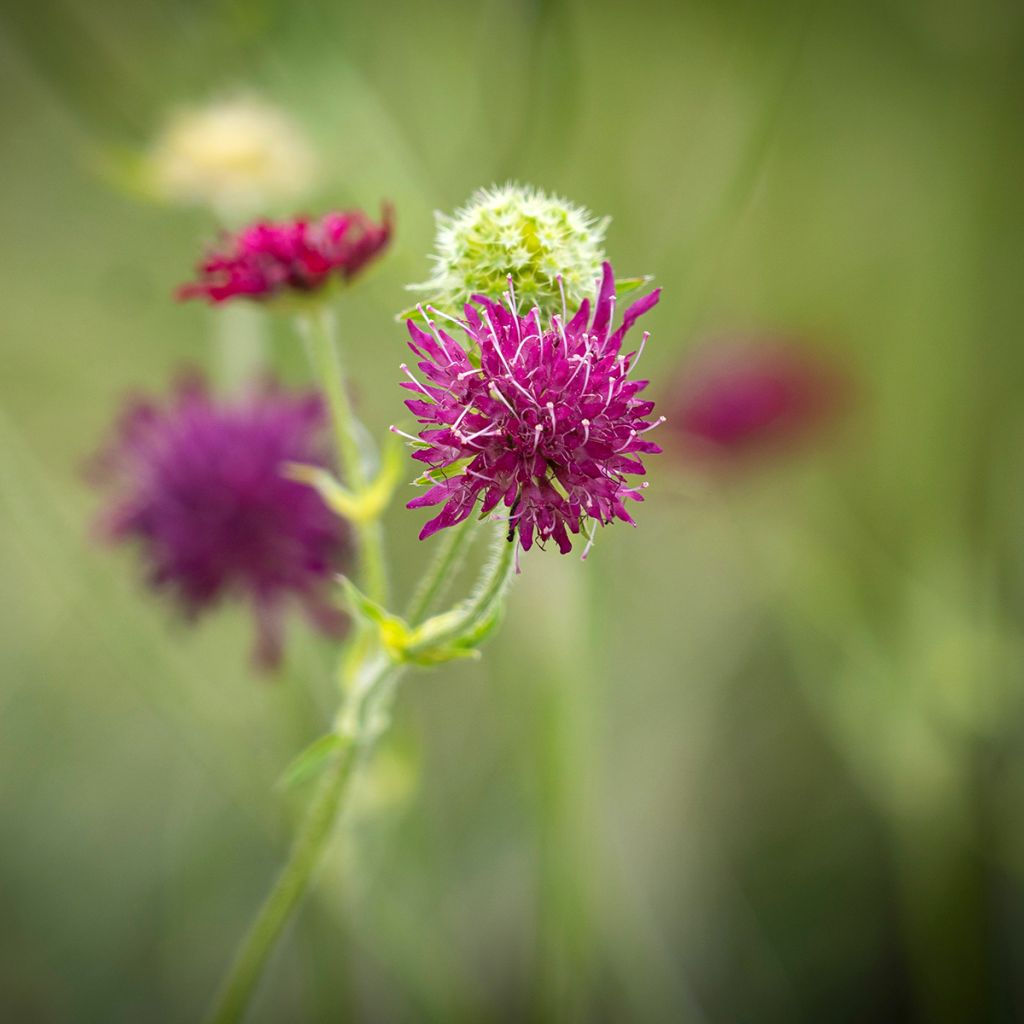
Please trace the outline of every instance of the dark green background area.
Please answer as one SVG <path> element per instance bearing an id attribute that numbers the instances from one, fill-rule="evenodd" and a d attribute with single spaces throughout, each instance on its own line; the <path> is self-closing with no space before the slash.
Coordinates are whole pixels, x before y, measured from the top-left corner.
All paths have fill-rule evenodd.
<path id="1" fill-rule="evenodd" d="M 361 783 L 314 892 L 267 973 L 253 1021 L 1009 1021 L 1024 1017 L 1024 643 L 1023 191 L 1024 9 L 1012 0 L 754 3 L 82 3 L 3 1 L 0 25 L 0 1019 L 15 1021 L 183 1022 L 197 1019 L 276 866 L 308 792 L 274 789 L 283 767 L 331 723 L 330 649 L 295 622 L 280 679 L 254 679 L 246 663 L 250 626 L 242 609 L 225 608 L 192 630 L 146 593 L 131 552 L 102 550 L 88 538 L 97 503 L 80 474 L 127 390 L 163 391 L 180 365 L 213 366 L 217 313 L 170 298 L 216 227 L 208 216 L 125 195 L 103 171 L 114 154 L 142 149 L 172 108 L 244 87 L 290 110 L 317 146 L 327 173 L 305 208 L 396 203 L 399 233 L 391 254 L 338 304 L 363 418 L 378 432 L 401 417 L 404 285 L 427 277 L 434 209 L 451 210 L 478 186 L 512 178 L 560 192 L 612 219 L 607 249 L 620 274 L 654 273 L 664 292 L 644 358 L 655 398 L 668 399 L 684 353 L 706 338 L 737 331 L 796 332 L 853 369 L 857 407 L 829 447 L 712 481 L 671 451 L 654 460 L 638 527 L 603 531 L 590 561 L 532 553 L 484 660 L 406 678 L 394 731 Z M 388 516 L 396 588 L 407 594 L 430 551 L 415 538 L 423 517 L 396 504 Z M 306 379 L 302 348 L 283 319 L 273 324 L 273 364 L 289 381 Z"/>

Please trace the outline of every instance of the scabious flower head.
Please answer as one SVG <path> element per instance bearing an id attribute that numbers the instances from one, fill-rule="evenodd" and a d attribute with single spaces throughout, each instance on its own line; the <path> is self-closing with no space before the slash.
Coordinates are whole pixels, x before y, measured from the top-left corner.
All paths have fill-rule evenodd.
<path id="1" fill-rule="evenodd" d="M 822 433 L 845 407 L 852 391 L 849 378 L 837 365 L 809 347 L 794 340 L 777 337 L 738 337 L 714 341 L 703 346 L 682 365 L 670 402 L 671 422 L 688 455 L 711 464 L 734 464 L 756 454 L 792 448 Z"/>
<path id="2" fill-rule="evenodd" d="M 627 307 L 620 327 L 613 329 L 614 277 L 606 262 L 596 305 L 585 298 L 572 318 L 557 314 L 545 321 L 536 307 L 520 316 L 512 288 L 506 306 L 484 295 L 475 296 L 460 325 L 470 342 L 469 351 L 429 319 L 430 334 L 410 319 L 411 346 L 426 382 L 422 383 L 402 364 L 410 380 L 401 385 L 417 395 L 405 403 L 422 425 L 414 457 L 426 465 L 432 486 L 407 507 L 444 506 L 421 530 L 421 539 L 467 518 L 477 508 L 485 516 L 502 503 L 508 510 L 510 542 L 517 535 L 524 550 L 553 538 L 563 554 L 572 550 L 569 534 L 592 533 L 587 520 L 603 525 L 619 519 L 633 524 L 623 500 L 642 500 L 641 485 L 628 483 L 627 476 L 646 473 L 639 455 L 662 450 L 644 435 L 661 420 L 650 421 L 653 402 L 638 397 L 649 382 L 630 378 L 648 335 L 635 352 L 622 353 L 623 339 L 636 320 L 659 301 L 657 290 Z"/>
<path id="3" fill-rule="evenodd" d="M 276 202 L 298 198 L 309 189 L 316 174 L 316 158 L 302 132 L 283 111 L 249 96 L 236 96 L 199 107 L 176 110 L 154 144 L 146 160 L 147 175 L 153 194 L 166 201 L 209 206 L 225 217 L 248 216 Z"/>
<path id="4" fill-rule="evenodd" d="M 257 393 L 231 403 L 216 403 L 199 377 L 183 378 L 166 404 L 139 399 L 128 403 L 110 443 L 94 459 L 94 479 L 113 493 L 100 523 L 102 534 L 114 541 L 136 541 L 147 565 L 149 581 L 155 589 L 170 593 L 190 619 L 225 599 L 244 599 L 251 604 L 257 624 L 256 660 L 264 668 L 276 665 L 281 657 L 283 616 L 288 605 L 297 601 L 318 628 L 334 635 L 345 625 L 342 615 L 327 599 L 332 577 L 346 559 L 347 538 L 343 522 L 329 510 L 315 490 L 284 475 L 288 463 L 324 465 L 326 412 L 317 393 L 288 394 L 270 383 Z"/>
<path id="5" fill-rule="evenodd" d="M 583 208 L 533 188 L 511 184 L 477 191 L 467 205 L 451 216 L 437 215 L 438 225 L 433 277 L 413 289 L 424 292 L 433 306 L 451 314 L 459 314 L 465 302 L 474 294 L 497 296 L 504 292 L 510 274 L 518 297 L 526 309 L 537 305 L 546 318 L 562 308 L 562 290 L 573 309 L 591 293 L 600 274 L 607 219 L 599 220 Z"/>
<path id="6" fill-rule="evenodd" d="M 315 221 L 303 218 L 275 223 L 260 221 L 235 234 L 224 236 L 221 246 L 199 264 L 197 281 L 182 286 L 178 292 L 179 299 L 204 298 L 213 303 L 220 303 L 238 297 L 265 300 L 285 294 L 305 296 L 318 292 L 331 281 L 350 281 L 388 245 L 393 231 L 393 212 L 390 206 L 384 206 L 381 223 L 375 223 L 363 211 L 332 212 Z"/>

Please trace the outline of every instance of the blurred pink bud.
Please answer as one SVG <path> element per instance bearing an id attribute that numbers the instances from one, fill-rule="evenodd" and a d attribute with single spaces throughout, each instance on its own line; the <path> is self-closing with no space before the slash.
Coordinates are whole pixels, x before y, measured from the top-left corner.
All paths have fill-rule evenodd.
<path id="1" fill-rule="evenodd" d="M 810 442 L 822 435 L 849 406 L 853 388 L 849 374 L 825 354 L 800 341 L 777 336 L 740 336 L 708 342 L 687 357 L 679 372 L 670 401 L 669 425 L 681 440 L 688 458 L 713 464 L 734 464 L 759 454 L 775 454 Z"/>

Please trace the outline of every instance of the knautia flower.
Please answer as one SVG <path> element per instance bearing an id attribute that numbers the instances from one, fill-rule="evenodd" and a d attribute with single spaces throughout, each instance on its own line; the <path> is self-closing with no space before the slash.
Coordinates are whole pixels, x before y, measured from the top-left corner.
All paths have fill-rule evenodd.
<path id="1" fill-rule="evenodd" d="M 562 308 L 562 292 L 573 309 L 586 297 L 592 297 L 603 259 L 603 242 L 608 219 L 597 220 L 590 212 L 565 200 L 528 187 L 511 184 L 477 191 L 466 205 L 450 217 L 439 214 L 433 277 L 412 289 L 424 292 L 432 306 L 457 316 L 472 294 L 496 297 L 504 292 L 510 275 L 517 294 L 526 309 L 537 305 L 546 318 Z"/>
<path id="2" fill-rule="evenodd" d="M 103 534 L 112 540 L 138 542 L 153 588 L 170 593 L 191 619 L 228 597 L 251 602 L 259 634 L 254 654 L 259 665 L 272 668 L 281 657 L 283 618 L 289 604 L 298 602 L 317 629 L 337 635 L 345 621 L 329 599 L 333 576 L 346 560 L 347 536 L 343 522 L 329 510 L 315 490 L 286 476 L 288 463 L 324 465 L 326 413 L 321 398 L 314 392 L 288 393 L 272 384 L 230 405 L 214 401 L 200 377 L 183 378 L 166 404 L 134 399 L 122 413 L 113 440 L 95 457 L 95 480 L 112 490 L 112 502 L 100 521 Z"/>
<path id="3" fill-rule="evenodd" d="M 671 420 L 688 456 L 713 464 L 732 464 L 758 453 L 791 448 L 812 438 L 833 422 L 846 405 L 852 388 L 849 378 L 835 363 L 806 345 L 788 338 L 743 336 L 710 341 L 683 363 L 671 399 Z"/>
<path id="4" fill-rule="evenodd" d="M 624 499 L 642 500 L 643 483 L 630 484 L 626 476 L 646 473 L 640 454 L 660 452 L 660 447 L 644 435 L 662 420 L 648 420 L 654 402 L 638 397 L 649 382 L 631 377 L 648 336 L 646 332 L 636 352 L 621 353 L 626 332 L 659 300 L 658 289 L 628 306 L 618 329 L 612 329 L 615 302 L 613 269 L 605 262 L 596 305 L 585 298 L 572 318 L 557 314 L 545 321 L 536 307 L 521 316 L 512 287 L 506 297 L 508 305 L 478 294 L 465 308 L 465 321 L 457 322 L 471 343 L 468 350 L 427 316 L 430 334 L 411 319 L 408 325 L 424 384 L 403 364 L 409 380 L 401 385 L 417 394 L 405 403 L 422 425 L 414 457 L 428 467 L 429 490 L 407 504 L 410 509 L 443 504 L 442 510 L 421 529 L 421 539 L 464 520 L 477 509 L 485 516 L 502 503 L 508 510 L 510 542 L 517 533 L 523 550 L 553 538 L 563 554 L 571 550 L 570 534 L 588 533 L 585 558 L 593 539 L 592 524 L 606 525 L 617 519 L 633 524 Z"/>
<path id="5" fill-rule="evenodd" d="M 146 174 L 151 192 L 165 201 L 209 206 L 223 217 L 249 216 L 277 202 L 291 201 L 304 195 L 313 183 L 317 166 L 313 150 L 299 128 L 286 113 L 250 96 L 229 97 L 204 106 L 185 108 L 174 112 L 146 158 Z"/>
<path id="6" fill-rule="evenodd" d="M 217 303 L 240 297 L 263 301 L 287 293 L 309 296 L 333 281 L 349 282 L 380 254 L 390 241 L 393 229 L 393 210 L 385 204 L 379 225 L 361 211 L 332 212 L 315 221 L 304 218 L 274 223 L 261 221 L 223 238 L 221 246 L 198 265 L 198 281 L 183 285 L 178 292 L 179 299 L 202 298 Z"/>

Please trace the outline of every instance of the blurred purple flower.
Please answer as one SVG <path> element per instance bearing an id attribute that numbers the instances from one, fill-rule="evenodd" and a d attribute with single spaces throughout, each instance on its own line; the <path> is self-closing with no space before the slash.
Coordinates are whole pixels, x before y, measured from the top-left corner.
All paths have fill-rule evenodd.
<path id="1" fill-rule="evenodd" d="M 213 303 L 220 303 L 237 297 L 264 300 L 288 291 L 308 294 L 321 288 L 333 277 L 349 282 L 388 245 L 393 231 L 393 209 L 385 204 L 381 223 L 376 223 L 360 210 L 329 213 L 316 222 L 302 218 L 276 223 L 261 221 L 222 239 L 222 246 L 198 265 L 198 280 L 180 287 L 177 294 L 180 299 L 204 298 Z"/>
<path id="2" fill-rule="evenodd" d="M 344 524 L 329 510 L 315 490 L 282 474 L 286 463 L 325 464 L 325 449 L 321 440 L 327 416 L 321 399 L 316 393 L 289 394 L 270 384 L 249 397 L 230 403 L 214 402 L 201 378 L 194 375 L 180 380 L 171 398 L 162 405 L 142 398 L 128 402 L 110 441 L 92 461 L 93 480 L 112 491 L 111 503 L 100 520 L 101 533 L 111 541 L 137 541 L 148 568 L 148 580 L 155 589 L 170 592 L 191 620 L 226 597 L 249 600 L 258 626 L 254 658 L 261 667 L 271 668 L 280 663 L 286 605 L 296 598 L 318 630 L 337 635 L 344 627 L 344 616 L 328 601 L 332 576 L 345 559 L 347 540 Z"/>
<path id="3" fill-rule="evenodd" d="M 649 382 L 629 379 L 641 351 L 619 354 L 625 335 L 637 319 L 658 302 L 658 290 L 627 307 L 621 327 L 613 331 L 614 276 L 607 262 L 592 319 L 587 299 L 568 323 L 556 315 L 545 329 L 536 308 L 520 317 L 509 294 L 509 308 L 478 294 L 465 308 L 463 328 L 471 343 L 472 356 L 447 333 L 431 323 L 431 334 L 410 321 L 411 346 L 427 384 L 412 377 L 401 385 L 418 395 L 405 403 L 423 425 L 415 458 L 430 467 L 434 485 L 407 506 L 416 508 L 444 503 L 443 509 L 421 529 L 421 539 L 469 517 L 482 494 L 481 516 L 503 503 L 509 510 L 509 540 L 517 533 L 524 549 L 553 537 L 562 553 L 572 550 L 568 533 L 578 534 L 588 518 L 605 525 L 616 519 L 634 523 L 622 500 L 642 500 L 641 487 L 627 483 L 626 474 L 641 475 L 647 472 L 638 455 L 662 450 L 643 435 L 660 421 L 647 420 L 654 403 L 637 398 Z"/>
<path id="4" fill-rule="evenodd" d="M 727 464 L 759 452 L 791 448 L 816 436 L 836 419 L 850 399 L 851 381 L 838 365 L 800 342 L 778 337 L 740 337 L 710 342 L 683 362 L 670 403 L 670 423 L 692 457 Z"/>

